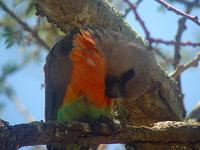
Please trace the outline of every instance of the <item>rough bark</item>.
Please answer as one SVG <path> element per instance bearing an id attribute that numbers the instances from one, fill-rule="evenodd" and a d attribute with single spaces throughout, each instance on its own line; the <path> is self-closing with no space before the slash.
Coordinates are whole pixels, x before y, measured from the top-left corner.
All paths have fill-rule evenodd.
<path id="1" fill-rule="evenodd" d="M 104 0 L 57 0 L 59 1 L 47 0 L 42 1 L 38 0 L 35 0 L 35 2 L 37 10 L 37 14 L 39 15 L 46 16 L 49 22 L 53 23 L 54 24 L 63 31 L 63 32 L 68 33 L 72 28 L 77 27 L 79 28 L 86 24 L 98 26 L 108 29 L 120 32 L 124 34 L 136 42 L 143 42 L 136 32 L 135 32 L 129 27 L 127 23 L 124 22 L 123 17 L 119 12 L 112 7 Z"/>
<path id="2" fill-rule="evenodd" d="M 147 144 L 152 146 L 156 146 L 158 145 L 167 147 L 167 149 L 176 149 L 177 146 L 182 149 L 198 149 L 200 142 L 200 123 L 192 121 L 186 122 L 161 122 L 153 125 L 153 127 L 134 127 L 118 128 L 117 130 L 113 131 L 110 130 L 109 126 L 103 124 L 97 127 L 95 132 L 89 124 L 83 123 L 60 123 L 51 121 L 46 123 L 42 122 L 34 122 L 27 124 L 22 124 L 11 126 L 4 122 L 1 122 L 0 131 L 0 150 L 13 150 L 21 147 L 26 146 L 57 143 L 68 144 L 72 144 L 76 143 L 91 146 L 103 143 L 107 144 L 114 143 L 133 143 L 142 146 L 143 144 Z"/>

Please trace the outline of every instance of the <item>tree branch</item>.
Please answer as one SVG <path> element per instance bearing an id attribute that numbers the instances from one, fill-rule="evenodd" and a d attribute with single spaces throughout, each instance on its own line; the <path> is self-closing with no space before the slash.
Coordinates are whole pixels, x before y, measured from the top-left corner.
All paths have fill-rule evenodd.
<path id="1" fill-rule="evenodd" d="M 196 47 L 200 46 L 200 43 L 196 43 L 189 41 L 185 42 L 179 41 L 181 42 L 177 42 L 173 40 L 169 40 L 169 41 L 158 38 L 159 39 L 152 38 L 148 39 L 152 42 L 150 43 L 162 44 L 169 45 L 173 45 L 188 46 Z"/>
<path id="2" fill-rule="evenodd" d="M 159 3 L 170 11 L 172 11 L 178 15 L 180 15 L 192 21 L 198 25 L 199 27 L 200 25 L 200 21 L 199 21 L 197 16 L 195 16 L 189 15 L 189 14 L 182 11 L 181 11 L 173 6 L 169 4 L 163 0 L 154 0 Z M 191 3 L 191 6 L 195 5 L 197 3 L 198 5 L 197 1 L 196 3 Z"/>
<path id="3" fill-rule="evenodd" d="M 27 108 L 15 93 L 13 93 L 8 97 L 11 98 L 11 102 L 12 100 L 17 110 L 27 122 L 31 122 L 36 120 L 34 116 L 31 114 Z"/>
<path id="4" fill-rule="evenodd" d="M 27 57 L 23 58 L 23 60 L 18 64 L 7 64 L 2 68 L 9 68 L 9 65 L 11 69 L 10 70 L 2 69 L 2 74 L 0 74 L 0 79 L 2 83 L 3 88 L 1 89 L 2 91 L 5 95 L 9 99 L 14 103 L 16 109 L 22 116 L 26 121 L 31 122 L 36 120 L 29 111 L 17 95 L 13 88 L 10 86 L 6 79 L 11 75 L 22 69 L 27 66 L 27 65 L 33 58 L 37 52 L 39 50 L 33 50 L 35 51 L 31 51 Z"/>
<path id="5" fill-rule="evenodd" d="M 175 69 L 176 67 L 179 63 L 181 59 L 180 51 L 181 45 L 178 43 L 181 43 L 181 39 L 184 31 L 186 30 L 186 26 L 185 24 L 187 20 L 187 19 L 183 17 L 181 18 L 180 18 L 178 22 L 179 26 L 178 25 L 177 33 L 175 39 L 175 44 L 176 42 L 175 47 L 174 61 L 173 65 Z M 188 5 L 186 8 L 185 12 L 188 13 L 190 13 L 192 11 L 193 5 Z M 195 0 L 194 1 L 195 3 Z"/>
<path id="6" fill-rule="evenodd" d="M 128 38 L 133 40 L 133 41 L 137 43 L 144 44 L 144 42 L 139 36 L 138 37 L 136 32 L 132 30 L 128 24 L 122 19 L 124 17 L 118 11 L 111 6 L 105 1 L 101 0 L 94 0 L 90 1 L 86 0 L 71 0 L 61 1 L 45 0 L 43 1 L 35 0 L 36 7 L 37 11 L 36 15 L 46 16 L 48 21 L 53 24 L 54 24 L 65 33 L 68 34 L 70 30 L 74 28 L 74 27 L 79 28 L 84 26 L 85 25 L 94 25 L 99 26 L 103 28 L 112 30 L 117 31 L 123 34 Z"/>
<path id="7" fill-rule="evenodd" d="M 174 46 L 174 56 L 173 65 L 175 69 L 180 62 L 181 58 L 181 56 L 180 52 L 181 46 L 179 43 L 181 43 L 181 39 L 183 34 L 186 29 L 186 24 L 187 18 L 185 17 L 181 17 L 183 18 L 180 18 L 178 22 L 178 26 L 177 33 L 176 32 L 175 40 L 176 44 Z M 193 0 L 193 5 L 186 5 L 186 11 L 185 9 L 186 14 L 189 14 L 192 10 L 194 5 L 197 1 L 198 0 Z M 178 76 L 176 78 L 177 83 L 178 81 L 178 86 L 180 91 L 180 95 L 182 95 L 182 91 L 181 78 L 182 77 Z M 183 96 L 181 96 L 181 98 L 180 102 L 182 106 L 184 105 L 183 98 Z M 184 117 L 186 113 L 186 112 L 184 109 Z"/>
<path id="8" fill-rule="evenodd" d="M 41 39 L 37 33 L 38 32 L 36 32 L 32 29 L 30 28 L 28 24 L 24 22 L 9 9 L 3 2 L 4 1 L 0 1 L 0 5 L 3 10 L 9 15 L 20 25 L 21 25 L 21 26 L 24 30 L 28 32 L 35 38 L 38 43 L 48 50 L 50 49 L 50 45 L 49 47 L 48 44 L 42 39 Z"/>
<path id="9" fill-rule="evenodd" d="M 178 65 L 174 72 L 173 72 L 169 75 L 175 79 L 183 72 L 189 68 L 192 67 L 197 67 L 198 65 L 199 60 L 200 62 L 200 53 L 198 53 L 196 57 L 194 59 L 183 65 Z"/>
<path id="10" fill-rule="evenodd" d="M 139 0 L 134 4 L 132 3 L 128 0 L 124 0 L 124 2 L 126 2 L 129 6 L 131 8 L 127 9 L 127 10 L 126 14 L 123 16 L 126 16 L 128 12 L 129 14 L 130 10 L 132 10 L 136 18 L 136 19 L 140 24 L 146 36 L 146 38 L 150 44 L 150 46 L 153 42 L 154 43 L 158 44 L 159 43 L 167 45 L 173 45 L 190 46 L 195 47 L 200 46 L 200 43 L 194 43 L 189 41 L 187 42 L 183 42 L 179 41 L 179 42 L 171 40 L 172 41 L 167 41 L 159 38 L 159 39 L 154 38 L 150 36 L 150 32 L 144 22 L 141 17 L 137 11 L 137 9 L 138 5 L 142 2 Z M 193 4 L 189 5 L 186 6 L 189 7 L 189 8 L 195 4 Z M 185 18 L 184 18 L 185 20 L 187 19 Z"/>
<path id="11" fill-rule="evenodd" d="M 123 143 L 133 143 L 137 144 L 142 143 L 149 143 L 157 145 L 161 144 L 170 146 L 177 145 L 184 145 L 186 148 L 188 144 L 193 147 L 197 146 L 197 144 L 200 144 L 200 123 L 192 121 L 188 122 L 162 122 L 154 124 L 153 127 L 133 127 L 129 126 L 125 128 L 120 128 L 115 131 L 111 132 L 108 126 L 103 125 L 99 128 L 93 130 L 91 125 L 84 123 L 60 123 L 53 121 L 45 123 L 41 122 L 33 122 L 29 124 L 22 124 L 11 126 L 5 122 L 1 120 L 0 133 L 0 150 L 11 150 L 19 148 L 24 146 L 28 146 L 46 144 L 74 144 L 87 145 L 91 146 L 104 143 L 104 144 Z"/>
<path id="12" fill-rule="evenodd" d="M 124 0 L 125 4 L 126 2 L 130 8 L 133 12 L 137 21 L 139 22 L 146 36 L 146 39 L 149 41 L 150 47 L 152 43 L 151 42 L 149 39 L 150 39 L 150 33 L 146 26 L 144 22 L 141 18 L 139 14 L 136 9 L 137 9 L 137 7 L 139 3 L 136 3 L 135 5 L 128 0 Z"/>
<path id="13" fill-rule="evenodd" d="M 179 3 L 185 5 L 193 5 L 193 2 L 186 0 L 169 0 L 170 2 L 174 2 Z M 200 7 L 200 2 L 197 2 L 194 7 Z"/>

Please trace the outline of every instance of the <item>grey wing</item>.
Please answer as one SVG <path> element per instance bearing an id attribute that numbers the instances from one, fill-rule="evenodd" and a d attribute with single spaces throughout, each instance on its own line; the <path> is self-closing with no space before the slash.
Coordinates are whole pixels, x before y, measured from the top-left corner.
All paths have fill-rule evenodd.
<path id="1" fill-rule="evenodd" d="M 65 38 L 59 42 L 55 44 L 55 45 L 51 50 L 47 56 L 46 61 L 45 68 L 44 66 L 45 76 L 45 120 L 56 120 L 57 114 L 58 109 L 62 102 L 65 92 L 66 89 L 70 79 L 71 66 L 71 62 L 68 57 L 69 52 L 72 48 L 72 39 L 73 39 L 72 35 L 70 36 Z"/>

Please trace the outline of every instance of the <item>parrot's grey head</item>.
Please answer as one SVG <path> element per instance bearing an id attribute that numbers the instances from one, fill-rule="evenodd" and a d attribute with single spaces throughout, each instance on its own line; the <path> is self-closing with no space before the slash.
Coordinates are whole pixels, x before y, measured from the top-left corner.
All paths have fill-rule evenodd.
<path id="1" fill-rule="evenodd" d="M 126 37 L 119 33 L 111 31 L 102 31 L 95 35 L 96 37 L 97 49 L 99 49 L 104 54 L 106 61 L 107 68 L 106 87 L 106 95 L 112 97 L 125 97 L 123 98 L 136 97 L 138 96 L 142 93 L 149 82 L 149 75 L 150 71 L 149 60 L 145 57 L 148 52 L 145 48 L 142 47 L 135 43 L 130 41 Z"/>

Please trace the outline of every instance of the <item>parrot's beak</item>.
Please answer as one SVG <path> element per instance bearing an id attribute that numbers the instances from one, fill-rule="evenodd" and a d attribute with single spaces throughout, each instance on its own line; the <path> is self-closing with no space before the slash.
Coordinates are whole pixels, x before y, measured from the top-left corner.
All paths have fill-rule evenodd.
<path id="1" fill-rule="evenodd" d="M 128 81 L 134 76 L 135 72 L 133 68 L 130 69 L 125 72 L 119 77 L 114 76 L 110 75 L 107 75 L 105 83 L 106 86 L 105 95 L 111 98 L 121 98 L 126 96 L 126 92 L 125 88 Z"/>

